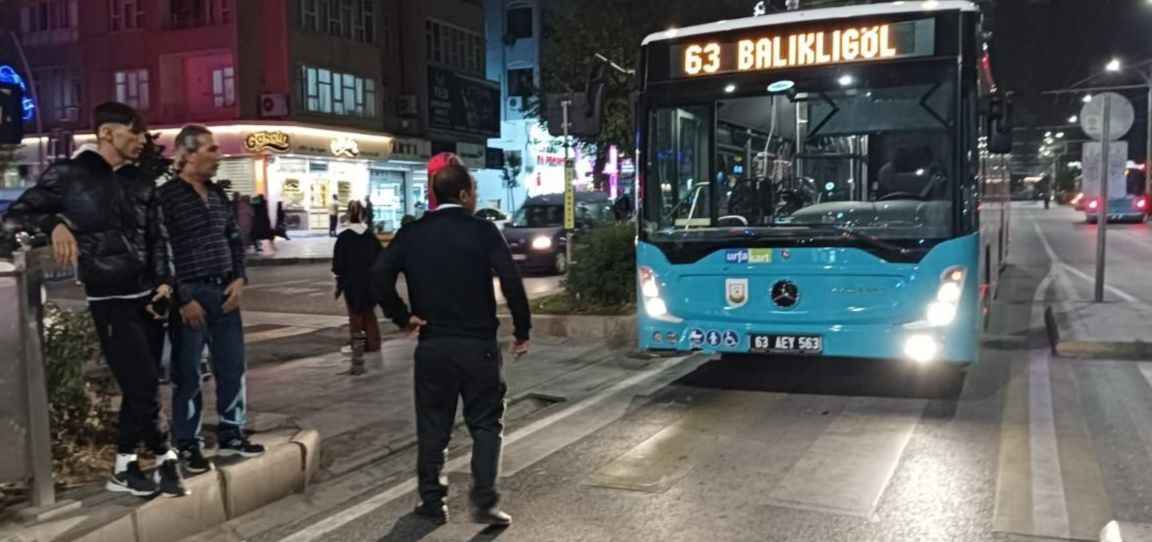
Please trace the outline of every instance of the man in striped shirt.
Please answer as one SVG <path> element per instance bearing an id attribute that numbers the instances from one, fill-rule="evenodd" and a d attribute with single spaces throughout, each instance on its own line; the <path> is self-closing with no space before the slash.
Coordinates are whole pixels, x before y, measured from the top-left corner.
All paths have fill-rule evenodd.
<path id="1" fill-rule="evenodd" d="M 264 447 L 249 442 L 243 431 L 246 420 L 246 366 L 240 302 L 246 280 L 244 244 L 230 203 L 223 189 L 211 180 L 219 168 L 220 152 L 211 132 L 203 126 L 189 125 L 178 134 L 175 143 L 177 176 L 159 189 L 174 262 L 177 302 L 181 309 L 173 324 L 172 382 L 173 386 L 172 430 L 185 471 L 191 474 L 206 472 L 212 467 L 203 456 L 200 436 L 202 409 L 200 358 L 205 345 L 209 345 L 216 384 L 218 456 L 256 457 L 264 452 Z"/>

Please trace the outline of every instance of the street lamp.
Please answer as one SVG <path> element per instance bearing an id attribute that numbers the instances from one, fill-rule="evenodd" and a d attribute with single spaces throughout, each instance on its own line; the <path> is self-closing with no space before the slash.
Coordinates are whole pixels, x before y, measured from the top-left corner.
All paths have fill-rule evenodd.
<path id="1" fill-rule="evenodd" d="M 1086 94 L 1081 100 L 1085 103 L 1090 103 L 1093 99 L 1091 94 Z"/>
<path id="2" fill-rule="evenodd" d="M 1079 121 L 1079 117 L 1076 115 L 1071 115 L 1068 120 L 1069 124 L 1075 124 Z M 1152 2 L 1152 0 L 1149 0 L 1149 2 Z"/>
<path id="3" fill-rule="evenodd" d="M 1121 60 L 1114 58 L 1106 65 L 1105 70 L 1111 72 L 1117 72 L 1121 71 Z"/>
<path id="4" fill-rule="evenodd" d="M 1059 139 L 1064 137 L 1065 136 L 1064 132 L 1058 132 L 1055 137 Z"/>

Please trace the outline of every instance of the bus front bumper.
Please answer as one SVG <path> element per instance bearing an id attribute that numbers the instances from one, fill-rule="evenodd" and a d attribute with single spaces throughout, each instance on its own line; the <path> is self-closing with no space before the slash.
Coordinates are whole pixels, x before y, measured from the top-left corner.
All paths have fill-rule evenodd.
<path id="1" fill-rule="evenodd" d="M 696 351 L 724 354 L 750 354 L 903 360 L 927 364 L 940 363 L 967 365 L 977 360 L 979 334 L 956 323 L 946 327 L 931 327 L 914 324 L 791 325 L 735 324 L 729 322 L 689 321 L 673 324 L 640 316 L 638 323 L 639 345 L 641 349 L 685 352 Z M 793 349 L 786 351 L 775 350 L 772 339 L 784 338 L 785 344 L 812 346 L 813 337 L 819 337 L 819 351 Z M 758 337 L 760 343 L 761 349 L 753 349 L 753 340 Z"/>

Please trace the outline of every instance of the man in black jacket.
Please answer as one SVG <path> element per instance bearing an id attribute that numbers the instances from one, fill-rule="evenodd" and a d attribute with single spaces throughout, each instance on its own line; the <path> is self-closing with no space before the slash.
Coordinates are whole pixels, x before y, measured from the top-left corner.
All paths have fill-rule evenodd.
<path id="1" fill-rule="evenodd" d="M 492 278 L 495 271 L 513 316 L 515 341 L 513 352 L 518 358 L 529 350 L 530 312 L 524 286 L 503 236 L 493 223 L 471 216 L 475 208 L 475 182 L 466 168 L 455 164 L 438 171 L 431 182 L 439 206 L 419 220 L 402 227 L 373 269 L 374 289 L 387 316 L 400 326 L 420 335 L 415 355 L 415 391 L 417 412 L 419 492 L 422 502 L 415 512 L 443 523 L 448 520 L 444 500 L 448 489 L 442 473 L 459 397 L 463 398 L 465 420 L 474 442 L 472 460 L 473 489 L 471 495 L 475 522 L 506 527 L 512 519 L 498 508 L 499 495 L 495 488 L 501 452 L 506 386 L 502 373 L 502 358 L 497 339 L 498 319 Z M 412 306 L 410 310 L 395 290 L 398 274 L 404 273 Z"/>
<path id="2" fill-rule="evenodd" d="M 118 452 L 113 476 L 106 484 L 107 490 L 149 497 L 158 492 L 172 497 L 185 495 L 175 453 L 169 449 L 168 438 L 160 427 L 159 366 L 150 344 L 162 325 L 161 317 L 171 292 L 171 263 L 154 180 L 116 173 L 117 169 L 138 158 L 145 141 L 144 119 L 128 105 L 107 102 L 94 109 L 94 120 L 98 142 L 97 151 L 84 150 L 71 159 L 54 164 L 8 209 L 4 227 L 50 233 L 56 259 L 62 266 L 78 262 L 79 278 L 84 286 L 103 354 L 123 394 L 119 418 Z M 142 441 L 162 462 L 153 479 L 142 474 L 135 452 Z"/>

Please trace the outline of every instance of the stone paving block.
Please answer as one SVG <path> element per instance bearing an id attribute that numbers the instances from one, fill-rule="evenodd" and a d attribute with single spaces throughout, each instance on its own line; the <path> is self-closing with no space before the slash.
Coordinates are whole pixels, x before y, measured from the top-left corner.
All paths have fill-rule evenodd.
<path id="1" fill-rule="evenodd" d="M 236 464 L 220 466 L 219 470 L 222 478 L 226 508 L 229 518 L 236 518 L 304 489 L 304 472 L 302 447 L 291 443 L 271 448 L 262 456 L 245 460 Z"/>
<path id="2" fill-rule="evenodd" d="M 319 469 L 320 461 L 320 449 L 321 439 L 318 431 L 312 429 L 301 431 L 292 438 L 292 441 L 300 446 L 303 455 L 304 483 L 306 489 L 314 479 Z"/>
<path id="3" fill-rule="evenodd" d="M 180 498 L 158 497 L 138 508 L 135 514 L 139 542 L 169 542 L 197 534 L 227 521 L 224 499 L 219 478 L 214 471 L 205 474 L 188 478 L 184 481 L 190 495 Z"/>
<path id="4" fill-rule="evenodd" d="M 136 518 L 134 517 L 134 513 L 125 513 L 120 517 L 80 537 L 76 538 L 74 542 L 133 542 L 137 540 Z"/>

